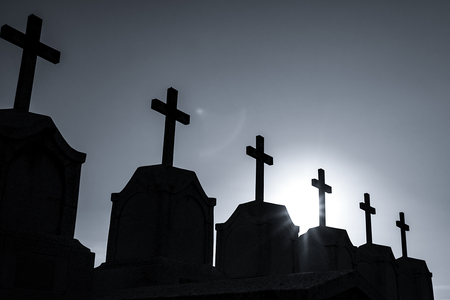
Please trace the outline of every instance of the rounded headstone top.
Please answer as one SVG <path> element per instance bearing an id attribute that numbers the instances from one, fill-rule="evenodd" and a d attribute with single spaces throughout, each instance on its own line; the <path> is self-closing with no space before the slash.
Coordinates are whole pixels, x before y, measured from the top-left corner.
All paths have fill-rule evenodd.
<path id="1" fill-rule="evenodd" d="M 252 201 L 246 203 L 240 204 L 236 209 L 230 218 L 224 223 L 220 224 L 216 224 L 216 230 L 222 230 L 228 227 L 238 219 L 242 216 L 247 219 L 251 222 L 255 224 L 269 223 L 274 224 L 279 224 L 288 225 L 294 229 L 298 234 L 299 227 L 294 225 L 285 206 L 277 204 L 265 202 L 256 201 Z"/>
<path id="2" fill-rule="evenodd" d="M 0 136 L 2 136 L 16 140 L 25 139 L 32 136 L 46 131 L 48 136 L 52 138 L 63 152 L 71 159 L 80 163 L 84 163 L 86 158 L 86 154 L 75 150 L 67 143 L 50 117 L 43 115 L 15 109 L 0 109 Z"/>

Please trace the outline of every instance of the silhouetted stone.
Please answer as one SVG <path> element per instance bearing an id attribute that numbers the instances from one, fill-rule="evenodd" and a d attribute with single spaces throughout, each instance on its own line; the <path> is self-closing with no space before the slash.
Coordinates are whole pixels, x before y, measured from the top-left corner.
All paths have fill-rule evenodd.
<path id="1" fill-rule="evenodd" d="M 64 295 L 65 299 L 75 299 L 91 293 L 94 258 L 94 254 L 77 240 L 73 238 L 75 227 L 81 167 L 85 160 L 86 155 L 71 148 L 63 138 L 50 117 L 28 112 L 30 102 L 37 55 L 54 63 L 59 63 L 59 52 L 39 42 L 42 20 L 30 14 L 25 35 L 7 25 L 2 26 L 0 36 L 10 42 L 24 49 L 15 100 L 14 109 L 0 110 L 0 299 L 50 299 Z"/>
<path id="2" fill-rule="evenodd" d="M 50 117 L 40 115 L 14 109 L 0 110 L 0 260 L 1 286 L 0 295 L 14 294 L 17 299 L 26 299 L 28 291 L 49 294 L 75 294 L 88 292 L 91 287 L 94 259 L 94 254 L 77 240 L 73 239 L 75 227 L 81 166 L 85 159 L 85 154 L 76 151 L 69 146 L 59 132 Z"/>
<path id="3" fill-rule="evenodd" d="M 316 179 L 312 179 L 312 186 L 313 186 L 319 189 L 319 226 L 326 226 L 326 222 L 325 203 L 325 193 L 331 193 L 332 191 L 332 187 L 328 185 L 325 184 L 325 173 L 323 169 L 319 169 L 318 172 L 318 180 Z"/>
<path id="4" fill-rule="evenodd" d="M 410 230 L 409 226 L 405 222 L 404 212 L 399 213 L 400 220 L 396 222 L 396 226 L 401 229 L 402 257 L 396 260 L 399 266 L 399 283 L 400 299 L 403 300 L 427 300 L 434 299 L 431 276 L 433 275 L 429 271 L 425 261 L 407 257 L 406 231 Z"/>
<path id="5" fill-rule="evenodd" d="M 216 224 L 217 236 L 216 268 L 230 277 L 236 278 L 264 276 L 293 273 L 298 271 L 295 255 L 295 241 L 298 236 L 299 228 L 293 224 L 285 207 L 286 206 L 263 202 L 254 201 L 240 204 L 233 214 L 225 223 L 220 224 Z"/>
<path id="6" fill-rule="evenodd" d="M 398 267 L 394 256 L 390 247 L 369 243 L 366 244 L 358 247 L 356 257 L 357 271 L 364 276 L 371 285 L 378 290 L 383 297 L 383 299 L 390 300 L 399 300 L 398 279 Z"/>
<path id="7" fill-rule="evenodd" d="M 100 297 L 103 300 L 160 299 L 191 299 L 214 300 L 227 300 L 276 299 L 283 300 L 288 299 L 313 300 L 385 300 L 357 271 L 334 271 L 332 272 L 304 273 L 228 280 L 222 280 L 200 283 L 194 283 L 172 286 L 156 286 L 132 290 L 120 290 L 112 292 L 107 296 Z"/>
<path id="8" fill-rule="evenodd" d="M 398 277 L 400 300 L 434 300 L 432 281 L 432 273 L 429 271 L 425 261 L 404 256 L 398 259 L 397 260 L 399 275 Z"/>
<path id="9" fill-rule="evenodd" d="M 233 278 L 264 276 L 297 272 L 297 266 L 294 253 L 295 249 L 295 241 L 298 236 L 299 228 L 293 224 L 285 207 L 286 206 L 263 202 L 264 175 L 263 171 L 264 163 L 273 165 L 273 158 L 264 153 L 264 140 L 263 136 L 256 136 L 256 149 L 250 146 L 246 147 L 246 153 L 256 159 L 257 163 L 256 172 L 256 200 L 239 205 L 230 218 L 224 224 L 216 224 L 217 240 L 216 267 L 222 272 Z"/>
<path id="10" fill-rule="evenodd" d="M 202 188 L 194 172 L 161 165 L 139 167 L 128 184 L 120 193 L 111 195 L 113 203 L 108 241 L 106 262 L 96 269 L 96 284 L 98 289 L 117 288 L 124 288 L 162 284 L 173 284 L 185 281 L 196 281 L 209 280 L 219 276 L 212 268 L 213 240 L 213 208 L 217 201 L 213 198 L 208 198 Z"/>
<path id="11" fill-rule="evenodd" d="M 55 64 L 59 63 L 60 57 L 60 52 L 40 42 L 40 37 L 42 24 L 42 20 L 34 15 L 30 15 L 28 18 L 26 33 L 24 34 L 7 25 L 3 25 L 0 33 L 0 37 L 22 48 L 23 48 L 22 58 L 14 106 L 15 109 L 28 111 L 30 103 L 35 70 L 37 60 L 37 56 L 41 57 Z"/>
<path id="12" fill-rule="evenodd" d="M 311 272 L 330 271 L 354 269 L 355 265 L 355 255 L 356 247 L 353 246 L 345 230 L 323 226 L 319 226 L 314 228 L 310 228 L 307 232 L 298 238 L 298 246 L 297 250 L 299 262 L 299 272 Z"/>
<path id="13" fill-rule="evenodd" d="M 216 204 L 216 199 L 207 197 L 194 172 L 173 167 L 173 152 L 175 129 L 175 121 L 180 121 L 184 124 L 189 124 L 189 116 L 176 109 L 177 91 L 172 88 L 168 88 L 167 105 L 155 99 L 152 102 L 152 108 L 166 115 L 163 156 L 163 164 L 138 168 L 126 187 L 119 193 L 113 194 L 111 199 L 113 203 L 108 241 L 106 262 L 96 269 L 95 282 L 97 290 L 128 288 L 153 285 L 212 280 L 224 277 L 212 267 L 213 249 L 213 209 Z"/>

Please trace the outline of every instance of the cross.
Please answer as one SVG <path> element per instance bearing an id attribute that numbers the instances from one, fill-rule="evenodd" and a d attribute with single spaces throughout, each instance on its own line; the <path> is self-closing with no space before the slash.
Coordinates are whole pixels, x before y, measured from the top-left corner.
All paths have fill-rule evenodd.
<path id="1" fill-rule="evenodd" d="M 405 222 L 404 213 L 402 212 L 399 213 L 400 219 L 399 221 L 397 220 L 395 225 L 401 229 L 401 235 L 402 251 L 402 255 L 403 257 L 407 257 L 407 253 L 406 236 L 406 231 L 409 231 L 409 224 L 408 226 Z"/>
<path id="2" fill-rule="evenodd" d="M 32 14 L 28 18 L 26 33 L 24 34 L 7 25 L 2 25 L 0 33 L 0 37 L 23 49 L 22 57 L 14 105 L 14 108 L 19 110 L 28 111 L 30 105 L 32 89 L 35 71 L 37 59 L 38 56 L 55 64 L 59 63 L 60 59 L 60 52 L 40 42 L 40 37 L 43 20 Z"/>
<path id="3" fill-rule="evenodd" d="M 312 179 L 312 186 L 313 186 L 319 189 L 319 226 L 326 226 L 325 215 L 325 192 L 328 193 L 332 193 L 332 189 L 331 186 L 325 184 L 325 174 L 323 169 L 318 169 L 318 180 L 316 179 Z"/>
<path id="4" fill-rule="evenodd" d="M 250 146 L 246 146 L 246 154 L 256 159 L 256 183 L 255 196 L 255 200 L 259 202 L 263 202 L 264 182 L 264 163 L 269 165 L 273 165 L 273 158 L 270 156 L 264 153 L 264 138 L 258 134 L 256 137 L 256 149 Z"/>
<path id="5" fill-rule="evenodd" d="M 173 166 L 174 143 L 175 137 L 175 126 L 177 121 L 187 126 L 190 122 L 190 116 L 187 114 L 177 109 L 177 99 L 178 91 L 171 87 L 167 91 L 167 104 L 157 99 L 153 99 L 151 103 L 151 108 L 162 114 L 166 116 L 165 122 L 165 126 L 163 147 L 162 164 L 165 166 Z"/>
<path id="6" fill-rule="evenodd" d="M 376 212 L 375 208 L 371 207 L 370 204 L 370 196 L 368 193 L 364 193 L 364 204 L 362 201 L 360 204 L 360 209 L 364 210 L 365 212 L 366 226 L 366 234 L 367 244 L 372 244 L 372 237 L 371 220 L 371 216 L 372 214 L 376 214 Z"/>

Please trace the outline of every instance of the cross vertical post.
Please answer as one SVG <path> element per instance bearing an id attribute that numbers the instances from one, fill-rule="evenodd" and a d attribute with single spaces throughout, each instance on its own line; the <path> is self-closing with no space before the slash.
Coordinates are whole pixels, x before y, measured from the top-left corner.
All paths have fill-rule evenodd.
<path id="1" fill-rule="evenodd" d="M 364 195 L 364 203 L 360 201 L 360 209 L 364 210 L 365 211 L 366 231 L 366 238 L 367 244 L 372 244 L 372 235 L 371 220 L 371 216 L 372 214 L 376 214 L 376 212 L 375 208 L 371 207 L 370 204 L 370 196 L 367 192 Z"/>
<path id="2" fill-rule="evenodd" d="M 409 231 L 409 225 L 406 224 L 405 221 L 404 213 L 402 212 L 399 213 L 400 218 L 401 219 L 396 221 L 396 226 L 400 228 L 401 230 L 401 234 L 402 252 L 402 257 L 407 257 L 407 252 L 406 235 L 406 231 Z"/>
<path id="3" fill-rule="evenodd" d="M 157 111 L 166 116 L 165 122 L 164 139 L 163 145 L 162 164 L 165 166 L 173 166 L 174 147 L 175 137 L 175 131 L 176 121 L 177 121 L 187 126 L 190 122 L 190 116 L 187 114 L 177 109 L 177 99 L 178 91 L 170 87 L 167 91 L 167 103 L 163 103 L 163 102 L 157 99 L 153 99 L 151 103 L 151 108 Z"/>
<path id="4" fill-rule="evenodd" d="M 332 193 L 332 190 L 331 186 L 325 184 L 325 173 L 323 169 L 318 169 L 318 180 L 316 179 L 312 179 L 312 186 L 313 186 L 319 189 L 319 226 L 326 226 L 325 209 L 325 193 Z"/>
<path id="5" fill-rule="evenodd" d="M 37 59 L 38 56 L 55 64 L 59 63 L 60 59 L 60 52 L 40 42 L 40 37 L 43 20 L 34 15 L 30 15 L 28 18 L 26 33 L 24 34 L 7 25 L 2 25 L 0 33 L 0 37 L 23 49 L 22 57 L 14 105 L 14 108 L 19 110 L 28 111 L 29 109 Z"/>
<path id="6" fill-rule="evenodd" d="M 273 158 L 270 156 L 264 153 L 264 138 L 259 135 L 256 138 L 256 149 L 250 146 L 246 146 L 246 154 L 256 159 L 256 181 L 255 196 L 255 200 L 259 202 L 264 202 L 264 163 L 269 165 L 273 165 Z"/>

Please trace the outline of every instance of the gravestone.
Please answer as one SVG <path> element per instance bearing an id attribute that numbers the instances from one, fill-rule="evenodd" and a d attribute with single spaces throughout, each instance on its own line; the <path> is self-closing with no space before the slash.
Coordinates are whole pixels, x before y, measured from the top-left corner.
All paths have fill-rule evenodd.
<path id="1" fill-rule="evenodd" d="M 240 204 L 230 218 L 225 223 L 216 224 L 217 238 L 216 266 L 218 270 L 233 278 L 253 277 L 294 273 L 298 270 L 295 255 L 295 241 L 298 236 L 299 228 L 293 224 L 285 207 L 286 206 L 263 202 L 264 171 L 264 164 L 273 165 L 273 158 L 264 153 L 264 140 L 262 136 L 256 136 L 256 148 L 247 146 L 247 154 L 256 159 L 256 184 L 255 201 Z"/>
<path id="2" fill-rule="evenodd" d="M 394 256 L 390 247 L 374 244 L 372 243 L 371 215 L 376 214 L 376 210 L 370 204 L 370 195 L 366 192 L 364 195 L 364 202 L 360 202 L 360 208 L 365 211 L 366 229 L 366 235 L 367 243 L 359 247 L 358 246 L 356 257 L 357 269 L 380 293 L 385 299 L 394 300 L 399 300 L 398 281 L 398 267 Z"/>
<path id="3" fill-rule="evenodd" d="M 14 108 L 0 110 L 0 299 L 27 299 L 32 298 L 59 299 L 64 295 L 65 299 L 75 299 L 90 292 L 92 285 L 94 254 L 74 238 L 81 167 L 85 160 L 86 155 L 71 148 L 64 139 L 50 117 L 28 112 L 37 55 L 56 64 L 59 60 L 59 52 L 39 42 L 42 20 L 31 14 L 28 19 L 26 35 L 6 25 L 2 26 L 0 36 L 10 42 L 23 48 L 23 53 Z"/>
<path id="4" fill-rule="evenodd" d="M 222 276 L 212 268 L 213 248 L 213 209 L 217 200 L 207 197 L 194 172 L 173 167 L 173 155 L 175 128 L 176 120 L 189 125 L 189 116 L 177 109 L 177 91 L 169 87 L 167 97 L 167 104 L 153 99 L 152 108 L 166 115 L 166 121 L 163 151 L 163 163 L 158 165 L 139 167 L 123 190 L 119 193 L 112 194 L 112 208 L 107 250 L 106 262 L 96 269 L 95 284 L 97 290 L 128 288 L 165 284 L 175 284 L 186 282 L 211 280 Z"/>
<path id="5" fill-rule="evenodd" d="M 297 249 L 299 264 L 299 268 L 300 272 L 332 271 L 353 269 L 355 266 L 355 255 L 356 247 L 353 246 L 345 230 L 326 226 L 325 205 L 325 193 L 331 193 L 332 189 L 329 185 L 325 184 L 325 173 L 323 169 L 318 169 L 318 179 L 312 179 L 312 186 L 319 188 L 319 226 L 314 228 L 310 228 L 307 232 L 298 238 Z"/>
<path id="6" fill-rule="evenodd" d="M 429 271 L 425 261 L 408 257 L 407 252 L 406 233 L 410 228 L 405 222 L 405 217 L 403 212 L 399 213 L 400 220 L 396 221 L 396 226 L 400 228 L 401 232 L 402 256 L 396 260 L 399 267 L 398 269 L 399 275 L 399 283 L 400 299 L 403 300 L 430 300 L 434 299 L 432 283 L 432 273 Z"/>

